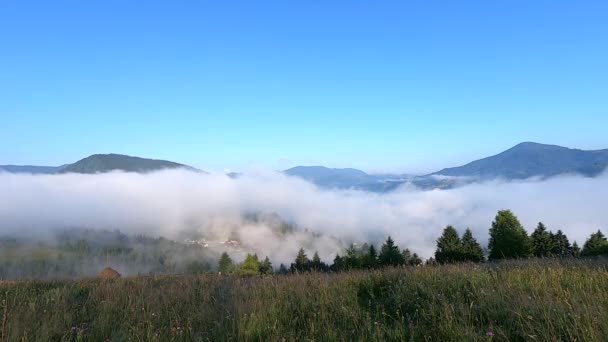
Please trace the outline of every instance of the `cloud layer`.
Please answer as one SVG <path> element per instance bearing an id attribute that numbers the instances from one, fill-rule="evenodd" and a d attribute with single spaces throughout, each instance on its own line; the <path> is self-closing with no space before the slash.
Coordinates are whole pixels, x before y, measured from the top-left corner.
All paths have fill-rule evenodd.
<path id="1" fill-rule="evenodd" d="M 270 255 L 274 262 L 286 262 L 294 256 L 300 246 L 319 251 L 328 262 L 339 247 L 336 238 L 347 243 L 369 241 L 379 243 L 390 233 L 401 246 L 427 257 L 432 255 L 436 240 L 445 226 L 452 223 L 460 232 L 469 226 L 483 245 L 487 243 L 489 227 L 498 209 L 512 209 L 530 233 L 541 220 L 552 230 L 562 229 L 570 238 L 582 244 L 591 232 L 608 227 L 606 200 L 608 196 L 608 177 L 604 175 L 596 178 L 561 177 L 543 181 L 527 181 L 513 182 L 495 181 L 468 185 L 450 190 L 422 191 L 406 185 L 392 193 L 380 194 L 357 191 L 336 191 L 320 190 L 310 183 L 270 171 L 258 170 L 235 180 L 220 174 L 199 174 L 182 170 L 172 170 L 146 174 L 124 173 L 119 172 L 94 175 L 71 174 L 61 175 L 24 175 L 0 173 L 0 235 L 19 233 L 42 237 L 55 229 L 68 228 L 119 229 L 123 232 L 180 239 L 187 233 L 196 232 L 226 240 L 236 231 L 247 246 L 261 255 Z M 243 221 L 243 213 L 274 213 L 308 231 L 296 232 L 279 239 L 267 223 Z"/>

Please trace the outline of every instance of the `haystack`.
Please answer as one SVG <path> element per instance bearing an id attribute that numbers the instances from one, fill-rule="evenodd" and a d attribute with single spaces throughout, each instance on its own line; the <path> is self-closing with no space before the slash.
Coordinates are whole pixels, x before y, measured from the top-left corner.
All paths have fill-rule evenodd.
<path id="1" fill-rule="evenodd" d="M 107 267 L 101 271 L 98 276 L 100 278 L 108 279 L 111 278 L 117 278 L 121 277 L 121 274 L 115 270 L 110 267 Z"/>

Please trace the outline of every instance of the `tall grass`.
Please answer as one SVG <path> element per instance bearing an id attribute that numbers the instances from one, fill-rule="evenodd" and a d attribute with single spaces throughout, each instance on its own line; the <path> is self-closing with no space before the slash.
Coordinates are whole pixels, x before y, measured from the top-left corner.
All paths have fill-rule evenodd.
<path id="1" fill-rule="evenodd" d="M 32 281 L 1 283 L 0 336 L 3 340 L 46 341 L 50 340 L 137 341 L 209 341 L 232 340 L 257 341 L 309 340 L 328 341 L 481 341 L 494 340 L 527 341 L 606 341 L 608 334 L 608 273 L 603 263 L 586 261 L 550 262 L 529 261 L 496 264 L 476 265 L 428 266 L 334 274 L 311 273 L 282 276 L 244 277 L 211 275 L 128 278 L 109 280 L 89 279 L 77 281 L 47 282 Z"/>

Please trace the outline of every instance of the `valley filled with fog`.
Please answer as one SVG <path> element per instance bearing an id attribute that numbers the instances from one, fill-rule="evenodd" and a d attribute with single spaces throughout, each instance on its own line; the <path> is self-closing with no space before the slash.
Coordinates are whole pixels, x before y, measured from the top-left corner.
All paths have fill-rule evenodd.
<path id="1" fill-rule="evenodd" d="M 380 245 L 388 234 L 401 246 L 426 258 L 432 256 L 438 236 L 446 225 L 453 225 L 461 232 L 469 227 L 483 246 L 487 244 L 489 227 L 498 209 L 512 209 L 530 234 L 540 220 L 550 229 L 564 231 L 572 240 L 582 244 L 591 232 L 604 228 L 608 218 L 604 203 L 608 192 L 608 178 L 605 174 L 594 178 L 571 176 L 513 181 L 486 181 L 444 190 L 422 190 L 406 183 L 392 192 L 376 193 L 357 190 L 335 190 L 321 189 L 306 181 L 269 170 L 256 170 L 235 178 L 220 174 L 207 174 L 177 169 L 145 173 L 114 172 L 99 174 L 70 174 L 36 175 L 0 173 L 0 237 L 5 241 L 17 240 L 56 245 L 58 236 L 72 231 L 75 237 L 83 231 L 97 232 L 91 243 L 99 242 L 104 233 L 109 236 L 117 231 L 129 237 L 164 238 L 180 244 L 170 254 L 171 260 L 207 261 L 206 269 L 214 267 L 221 252 L 227 251 L 239 262 L 248 252 L 266 256 L 276 265 L 291 262 L 301 247 L 311 254 L 317 250 L 322 260 L 330 262 L 340 252 L 353 243 L 371 242 Z M 135 263 L 124 271 L 130 274 L 151 272 L 151 267 L 138 267 Z M 100 265 L 108 261 L 107 257 L 99 260 Z"/>

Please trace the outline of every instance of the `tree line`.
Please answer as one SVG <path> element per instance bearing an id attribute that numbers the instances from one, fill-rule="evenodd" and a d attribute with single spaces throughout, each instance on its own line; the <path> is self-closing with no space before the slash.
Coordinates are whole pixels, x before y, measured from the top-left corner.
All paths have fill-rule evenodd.
<path id="1" fill-rule="evenodd" d="M 560 230 L 553 234 L 541 221 L 532 234 L 528 235 L 517 217 L 509 210 L 499 210 L 489 230 L 490 237 L 487 249 L 485 251 L 467 227 L 461 237 L 453 226 L 448 225 L 437 240 L 434 257 L 429 258 L 425 263 L 430 264 L 438 263 L 443 264 L 449 263 L 493 261 L 503 259 L 537 257 L 541 258 L 556 257 L 581 257 L 608 256 L 608 240 L 600 230 L 590 235 L 581 250 L 575 241 L 571 245 L 567 236 Z M 360 246 L 352 244 L 341 254 L 337 254 L 331 265 L 322 261 L 316 251 L 310 259 L 304 249 L 300 249 L 293 263 L 288 266 L 281 264 L 276 272 L 280 273 L 311 272 L 331 272 L 380 268 L 389 266 L 420 265 L 424 262 L 416 253 L 411 253 L 408 248 L 401 250 L 389 235 L 378 252 L 373 244 L 366 243 Z M 256 254 L 249 254 L 242 263 L 236 265 L 225 251 L 220 258 L 218 268 L 219 272 L 243 275 L 270 274 L 275 271 L 268 257 L 261 262 Z"/>

